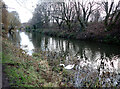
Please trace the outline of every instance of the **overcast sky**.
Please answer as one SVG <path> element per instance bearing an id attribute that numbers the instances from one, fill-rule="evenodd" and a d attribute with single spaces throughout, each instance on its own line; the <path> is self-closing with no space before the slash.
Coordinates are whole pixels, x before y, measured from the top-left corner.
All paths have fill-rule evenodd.
<path id="1" fill-rule="evenodd" d="M 32 13 L 34 10 L 36 4 L 38 0 L 3 0 L 8 7 L 8 10 L 11 11 L 17 11 L 19 15 L 20 19 L 22 23 L 25 22 L 27 22 L 31 17 L 32 19 Z M 25 2 L 20 2 L 23 1 Z"/>
<path id="2" fill-rule="evenodd" d="M 33 15 L 32 16 L 32 12 L 33 12 L 36 5 L 38 1 L 47 1 L 45 0 L 3 0 L 8 7 L 8 10 L 11 11 L 17 11 L 20 17 L 20 19 L 22 23 L 26 22 L 30 19 L 31 19 Z M 93 0 L 96 1 L 104 1 L 102 0 Z M 61 1 L 59 0 L 52 0 L 55 1 Z M 116 2 L 120 0 L 114 0 Z M 110 0 L 104 0 L 107 1 L 112 1 Z"/>

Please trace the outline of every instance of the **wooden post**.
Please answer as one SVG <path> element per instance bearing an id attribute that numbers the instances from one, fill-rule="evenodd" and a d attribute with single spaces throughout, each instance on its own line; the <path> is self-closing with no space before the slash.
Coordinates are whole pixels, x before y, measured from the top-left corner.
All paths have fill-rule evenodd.
<path id="1" fill-rule="evenodd" d="M 2 4 L 0 0 L 0 37 L 2 34 Z"/>
<path id="2" fill-rule="evenodd" d="M 2 2 L 0 0 L 0 89 L 2 88 Z"/>
<path id="3" fill-rule="evenodd" d="M 4 28 L 5 31 L 4 32 L 6 33 L 2 34 L 6 36 L 8 32 L 8 12 L 6 8 L 6 6 L 3 2 L 2 9 L 2 21 Z"/>

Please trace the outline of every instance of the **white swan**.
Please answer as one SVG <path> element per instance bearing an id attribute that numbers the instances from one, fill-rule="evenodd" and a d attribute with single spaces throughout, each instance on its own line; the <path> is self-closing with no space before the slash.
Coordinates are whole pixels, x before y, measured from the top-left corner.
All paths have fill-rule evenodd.
<path id="1" fill-rule="evenodd" d="M 66 69 L 70 69 L 74 68 L 75 64 L 71 65 L 69 65 L 65 66 L 64 64 L 60 64 L 60 66 L 62 66 Z"/>

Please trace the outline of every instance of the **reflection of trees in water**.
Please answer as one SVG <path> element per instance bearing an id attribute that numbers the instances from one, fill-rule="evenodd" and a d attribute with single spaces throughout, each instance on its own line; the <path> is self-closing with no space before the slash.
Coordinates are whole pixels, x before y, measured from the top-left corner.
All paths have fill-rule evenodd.
<path id="1" fill-rule="evenodd" d="M 8 34 L 9 36 L 9 40 L 13 42 L 11 43 L 13 43 L 18 46 L 20 45 L 21 37 L 20 36 L 20 32 L 16 32 L 13 34 Z"/>
<path id="2" fill-rule="evenodd" d="M 30 39 L 32 39 L 32 33 L 24 32 L 29 38 Z"/>
<path id="3" fill-rule="evenodd" d="M 47 50 L 48 40 L 47 36 L 46 38 L 45 36 L 45 50 Z"/>
<path id="4" fill-rule="evenodd" d="M 32 35 L 32 41 L 35 47 L 40 49 L 48 51 L 48 50 L 51 51 L 59 52 L 63 52 L 67 55 L 70 54 L 68 55 L 76 56 L 80 56 L 81 58 L 85 57 L 87 59 L 88 56 L 89 58 L 89 59 L 93 60 L 99 56 L 101 55 L 101 56 L 105 53 L 106 56 L 108 57 L 114 53 L 115 55 L 120 53 L 119 52 L 119 51 L 116 50 L 120 49 L 120 47 L 116 47 L 112 46 L 113 48 L 112 50 L 110 46 L 109 48 L 109 45 L 103 44 L 92 43 L 80 41 L 66 40 L 57 38 L 47 37 L 49 36 L 44 36 L 38 33 L 33 32 Z M 96 54 L 99 53 L 100 53 L 100 55 Z"/>
<path id="5" fill-rule="evenodd" d="M 32 42 L 35 48 L 40 48 L 41 47 L 42 37 L 40 34 L 37 34 L 33 32 L 32 35 Z"/>
<path id="6" fill-rule="evenodd" d="M 34 33 L 33 31 L 32 36 L 32 40 L 34 47 L 43 51 L 48 51 L 49 59 L 51 58 L 52 60 L 49 60 L 49 63 L 54 66 L 59 64 L 60 63 L 64 63 L 65 65 L 70 64 L 76 64 L 75 69 L 76 70 L 75 74 L 75 78 L 76 84 L 78 80 L 79 81 L 78 85 L 79 84 L 81 80 L 78 78 L 83 75 L 79 75 L 83 73 L 85 73 L 87 75 L 83 77 L 87 78 L 86 79 L 90 77 L 87 77 L 96 73 L 100 74 L 105 74 L 107 72 L 111 72 L 111 70 L 116 70 L 116 69 L 115 65 L 118 60 L 112 57 L 120 53 L 118 50 L 120 49 L 119 45 L 118 47 L 112 46 L 108 47 L 110 46 L 105 44 L 100 44 L 94 43 L 94 44 L 87 42 L 79 41 L 67 40 L 56 38 L 51 37 L 42 35 L 38 33 Z M 28 33 L 29 38 L 31 37 Z M 54 60 L 55 59 L 60 59 L 58 60 Z"/>
<path id="7" fill-rule="evenodd" d="M 87 60 L 81 60 L 80 63 L 81 63 L 80 65 L 76 65 L 76 70 L 74 74 L 74 80 L 73 80 L 75 83 L 74 82 L 75 86 L 79 87 L 83 87 L 85 85 L 85 81 L 87 84 L 87 82 L 91 83 L 90 82 L 93 84 L 97 84 L 95 82 L 97 81 L 98 82 L 97 78 L 98 80 L 99 78 L 99 83 L 104 83 L 101 85 L 105 86 L 103 85 L 109 84 L 110 86 L 113 85 L 113 86 L 119 82 L 118 79 L 119 81 L 120 76 L 118 70 L 119 70 L 118 67 L 118 62 L 119 58 L 115 56 L 111 58 L 105 57 L 106 56 L 101 56 L 100 58 L 93 62 L 94 63 L 90 65 L 92 65 L 96 62 L 98 62 L 97 66 L 96 68 L 89 66 L 89 63 L 87 63 Z M 86 65 L 81 65 L 84 64 L 85 64 L 86 62 Z"/>
<path id="8" fill-rule="evenodd" d="M 104 57 L 108 57 L 110 58 L 105 61 L 108 61 L 109 59 L 109 63 L 112 64 L 111 60 L 110 62 L 112 56 L 110 57 L 111 54 L 113 50 L 112 49 L 110 50 L 110 47 L 108 45 L 104 47 L 104 43 L 103 45 L 99 44 L 97 44 L 97 45 L 86 42 L 80 41 L 78 41 L 74 42 L 76 41 L 65 40 L 57 38 L 54 38 L 46 36 L 36 33 L 32 33 L 32 41 L 35 47 L 40 49 L 44 51 L 56 52 L 55 56 L 56 55 L 59 56 L 64 55 L 64 56 L 68 62 L 65 63 L 75 63 L 75 60 L 81 59 L 79 60 L 83 62 L 83 65 L 85 62 L 87 66 L 87 63 L 91 63 L 91 66 L 92 64 L 94 68 L 95 64 L 96 66 L 99 65 L 95 63 L 97 63 L 98 59 L 100 59 L 99 66 L 103 65 L 103 57 L 106 58 Z M 119 53 L 115 51 L 113 53 L 117 54 Z M 103 67 L 100 67 L 104 69 L 105 64 Z M 78 62 L 77 64 L 79 64 Z M 110 52 L 110 55 L 109 53 Z"/>
<path id="9" fill-rule="evenodd" d="M 100 61 L 99 64 L 100 62 L 98 69 L 98 70 L 101 75 L 105 73 L 107 72 L 105 71 L 109 72 L 113 72 L 116 73 L 118 70 L 118 63 L 119 57 L 115 56 L 111 58 L 106 57 L 102 56 L 101 57 L 99 60 Z"/>

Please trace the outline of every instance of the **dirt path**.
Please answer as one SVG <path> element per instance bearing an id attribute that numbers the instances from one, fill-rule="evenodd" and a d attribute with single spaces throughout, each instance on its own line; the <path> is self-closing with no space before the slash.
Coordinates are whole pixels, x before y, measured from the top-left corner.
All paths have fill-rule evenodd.
<path id="1" fill-rule="evenodd" d="M 2 65 L 2 88 L 6 87 L 10 87 L 7 75 L 6 74 L 4 71 L 5 67 Z"/>

